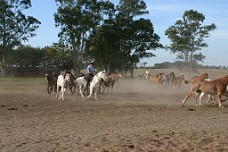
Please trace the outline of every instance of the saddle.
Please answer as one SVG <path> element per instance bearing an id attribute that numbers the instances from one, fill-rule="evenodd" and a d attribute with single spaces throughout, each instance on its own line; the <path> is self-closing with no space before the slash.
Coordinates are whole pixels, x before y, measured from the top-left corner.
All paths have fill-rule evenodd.
<path id="1" fill-rule="evenodd" d="M 84 75 L 84 79 L 87 81 L 87 85 L 88 87 L 94 75 L 93 74 L 89 74 L 85 76 Z"/>

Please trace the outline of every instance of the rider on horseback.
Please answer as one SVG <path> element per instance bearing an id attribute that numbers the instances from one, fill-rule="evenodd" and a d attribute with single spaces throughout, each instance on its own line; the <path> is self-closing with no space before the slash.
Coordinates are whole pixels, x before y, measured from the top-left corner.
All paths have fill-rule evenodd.
<path id="1" fill-rule="evenodd" d="M 95 62 L 94 58 L 92 61 L 91 59 L 90 66 L 89 64 L 87 68 L 88 74 L 86 77 L 87 82 L 87 86 L 88 86 L 90 82 L 95 74 L 95 73 L 97 70 L 94 66 Z"/>

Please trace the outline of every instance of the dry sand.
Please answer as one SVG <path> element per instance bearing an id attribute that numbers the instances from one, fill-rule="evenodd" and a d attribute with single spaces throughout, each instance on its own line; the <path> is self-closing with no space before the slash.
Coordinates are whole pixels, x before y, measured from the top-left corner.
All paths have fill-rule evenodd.
<path id="1" fill-rule="evenodd" d="M 181 109 L 181 101 L 189 90 L 190 86 L 183 84 L 183 88 L 156 88 L 142 80 L 137 79 L 133 80 L 123 79 L 114 88 L 113 93 L 98 94 L 98 102 L 93 99 L 82 101 L 80 96 L 75 97 L 66 92 L 65 102 L 57 99 L 54 94 L 48 95 L 46 91 L 46 82 L 39 84 L 18 84 L 11 86 L 4 86 L 5 92 L 0 94 L 0 151 L 3 152 L 52 152 L 131 152 L 180 151 L 184 152 L 195 151 L 215 152 L 219 151 L 223 152 L 228 151 L 228 103 L 226 102 L 223 109 L 218 109 L 218 105 L 207 105 L 204 100 L 205 107 L 195 107 L 192 98 L 186 102 L 186 107 Z M 29 88 L 35 88 L 38 92 L 33 91 Z"/>

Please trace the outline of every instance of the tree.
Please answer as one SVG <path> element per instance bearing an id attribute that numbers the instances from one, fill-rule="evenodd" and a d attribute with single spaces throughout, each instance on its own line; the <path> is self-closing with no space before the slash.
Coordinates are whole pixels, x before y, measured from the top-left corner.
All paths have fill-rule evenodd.
<path id="1" fill-rule="evenodd" d="M 160 37 L 155 33 L 154 34 L 154 30 L 153 25 L 149 19 L 139 18 L 139 16 L 149 13 L 146 10 L 146 5 L 144 1 L 142 0 L 133 0 L 135 1 L 127 0 L 120 0 L 120 2 L 118 6 L 117 7 L 118 12 L 117 17 L 117 23 L 119 27 L 120 31 L 119 34 L 121 35 L 120 42 L 120 52 L 121 52 L 126 55 L 125 56 L 124 60 L 122 60 L 122 65 L 125 65 L 131 72 L 131 76 L 133 76 L 133 69 L 135 68 L 142 58 L 149 58 L 155 56 L 152 52 L 149 51 L 164 47 L 159 42 Z"/>
<path id="2" fill-rule="evenodd" d="M 202 14 L 196 11 L 192 10 L 187 10 L 189 11 L 185 11 L 183 16 L 181 20 L 177 20 L 175 24 L 175 25 L 170 26 L 165 32 L 165 33 L 171 41 L 171 44 L 167 48 L 171 50 L 172 53 L 176 53 L 178 54 L 177 59 L 178 59 L 182 60 L 185 64 L 185 68 L 189 71 L 189 70 L 193 69 L 193 63 L 199 61 L 204 61 L 202 60 L 206 57 L 202 54 L 197 54 L 196 51 L 200 50 L 203 48 L 208 46 L 206 42 L 205 43 L 205 38 L 206 38 L 210 37 L 209 32 L 214 30 L 216 27 L 214 23 L 213 23 L 209 25 L 203 25 L 204 19 L 205 21 L 205 16 Z"/>
<path id="3" fill-rule="evenodd" d="M 75 0 L 56 0 L 56 2 L 58 6 L 57 13 L 55 13 L 54 18 L 55 18 L 56 26 L 60 26 L 61 27 L 61 31 L 59 34 L 60 39 L 60 43 L 62 44 L 73 52 L 74 62 L 74 68 L 77 74 L 79 74 L 82 67 L 82 63 L 84 62 L 84 56 L 83 56 L 85 52 L 86 42 L 91 33 L 99 26 L 103 19 L 103 13 L 105 13 L 104 9 L 108 9 L 106 5 L 106 4 L 110 3 L 103 1 L 97 2 L 97 0 L 79 0 L 81 1 Z"/>
<path id="4" fill-rule="evenodd" d="M 115 8 L 114 4 L 108 1 L 86 0 L 81 1 L 71 0 L 56 0 L 59 6 L 55 17 L 56 25 L 61 27 L 61 32 L 59 33 L 60 39 L 60 43 L 64 44 L 65 47 L 72 50 L 75 60 L 75 69 L 78 73 L 82 66 L 81 65 L 91 58 L 95 58 L 100 67 L 109 70 L 121 69 L 123 71 L 130 69 L 133 73 L 133 70 L 142 58 L 155 56 L 150 51 L 163 46 L 159 42 L 159 36 L 154 31 L 151 21 L 143 18 L 137 19 L 140 15 L 147 13 L 146 9 L 146 5 L 143 0 L 121 0 L 119 5 Z"/>
<path id="5" fill-rule="evenodd" d="M 104 20 L 102 24 L 92 33 L 87 42 L 86 54 L 91 57 L 96 58 L 97 62 L 104 69 L 108 72 L 111 71 L 115 71 L 113 70 L 118 69 L 118 61 L 119 54 L 118 50 L 119 36 L 117 32 L 116 31 L 116 27 L 115 12 L 114 5 L 110 4 L 109 5 L 109 10 L 105 13 L 110 14 Z"/>
<path id="6" fill-rule="evenodd" d="M 25 16 L 22 11 L 31 7 L 31 3 L 30 0 L 1 0 L 0 3 L 0 49 L 0 63 L 2 75 L 4 78 L 7 65 L 7 57 L 10 51 L 14 47 L 21 45 L 22 40 L 23 41 L 27 41 L 30 37 L 36 36 L 35 32 L 36 30 L 39 26 L 40 22 L 35 18 L 31 16 Z"/>

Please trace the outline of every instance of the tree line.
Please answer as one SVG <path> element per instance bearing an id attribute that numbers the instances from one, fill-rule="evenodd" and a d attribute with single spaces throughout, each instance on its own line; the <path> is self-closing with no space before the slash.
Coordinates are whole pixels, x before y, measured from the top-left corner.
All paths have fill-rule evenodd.
<path id="1" fill-rule="evenodd" d="M 61 29 L 58 35 L 60 41 L 43 48 L 35 48 L 31 46 L 23 46 L 22 42 L 26 41 L 31 37 L 36 36 L 36 31 L 41 23 L 35 17 L 23 15 L 23 11 L 32 7 L 30 0 L 1 0 L 0 4 L 0 66 L 3 77 L 8 66 L 27 67 L 34 67 L 38 66 L 45 67 L 62 67 L 75 70 L 79 74 L 81 69 L 85 68 L 91 59 L 95 59 L 97 67 L 109 71 L 119 71 L 123 72 L 130 71 L 133 76 L 133 71 L 137 66 L 141 59 L 155 57 L 153 51 L 159 49 L 166 49 L 177 54 L 177 58 L 184 62 L 186 67 L 191 68 L 194 62 L 200 62 L 206 57 L 201 53 L 196 52 L 207 45 L 205 38 L 209 37 L 209 32 L 216 28 L 215 24 L 207 25 L 202 25 L 205 19 L 204 15 L 196 11 L 192 10 L 185 11 L 181 19 L 167 29 L 165 33 L 171 42 L 169 46 L 161 44 L 159 35 L 155 33 L 153 24 L 150 19 L 143 18 L 143 15 L 148 14 L 146 3 L 142 0 L 120 0 L 118 6 L 109 1 L 85 0 L 55 0 L 58 7 L 56 13 L 54 14 L 55 26 Z"/>

